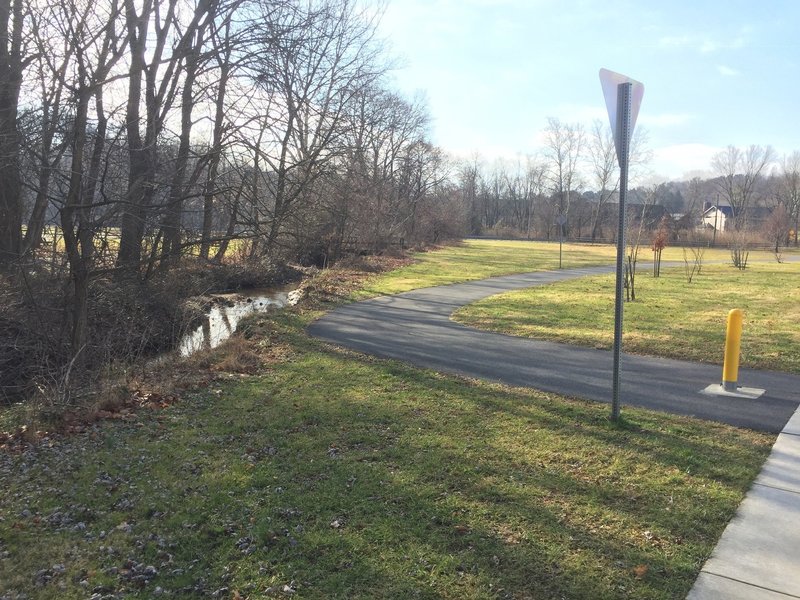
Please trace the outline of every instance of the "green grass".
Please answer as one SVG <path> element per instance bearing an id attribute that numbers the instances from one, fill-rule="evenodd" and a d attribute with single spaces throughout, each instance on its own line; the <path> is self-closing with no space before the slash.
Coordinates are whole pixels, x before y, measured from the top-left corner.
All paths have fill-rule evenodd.
<path id="1" fill-rule="evenodd" d="M 745 314 L 742 344 L 742 366 L 800 373 L 800 264 L 774 262 L 751 262 L 747 270 L 741 271 L 727 265 L 705 265 L 701 273 L 688 284 L 682 269 L 663 269 L 661 278 L 653 278 L 649 270 L 642 268 L 636 279 L 636 301 L 625 304 L 623 349 L 627 352 L 715 363 L 722 362 L 727 312 L 733 308 L 741 308 Z M 613 342 L 614 275 L 580 279 L 501 295 L 486 299 L 457 311 L 454 319 L 471 326 L 518 335 L 601 348 L 610 348 Z"/>
<path id="2" fill-rule="evenodd" d="M 305 336 L 304 328 L 321 313 L 295 308 L 279 315 L 253 317 L 244 340 L 232 340 L 233 350 L 220 349 L 217 366 L 257 351 L 273 358 L 257 376 L 222 375 L 162 411 L 141 410 L 132 420 L 104 421 L 75 436 L 46 440 L 22 453 L 0 453 L 0 597 L 85 598 L 95 592 L 127 598 L 152 598 L 160 586 L 168 597 L 270 598 L 472 598 L 683 599 L 770 450 L 771 435 L 626 407 L 623 423 L 609 423 L 607 406 L 532 391 L 461 379 L 337 350 Z M 370 280 L 368 294 L 542 268 L 557 268 L 557 245 L 472 241 L 465 246 L 422 255 L 417 266 Z M 564 265 L 608 263 L 614 250 L 580 247 Z M 706 267 L 696 282 L 711 280 L 716 267 Z M 666 273 L 659 286 L 680 279 Z M 639 293 L 648 298 L 643 275 Z M 738 273 L 718 267 L 722 277 Z M 329 272 L 330 282 L 345 278 Z"/>
<path id="3" fill-rule="evenodd" d="M 280 597 L 290 588 L 296 598 L 683 598 L 770 449 L 770 435 L 629 408 L 621 426 L 607 421 L 607 407 L 548 394 L 469 381 L 330 349 L 303 334 L 310 317 L 289 313 L 266 327 L 274 332 L 272 341 L 252 337 L 255 344 L 289 346 L 288 358 L 258 376 L 223 379 L 160 412 L 142 411 L 134 422 L 104 422 L 82 435 L 53 441 L 21 455 L 0 455 L 0 558 L 0 595 L 20 591 L 37 598 L 85 598 L 95 589 L 118 592 L 124 597 L 152 598 L 157 585 L 177 597 L 192 598 L 229 588 L 221 597 Z M 38 586 L 35 574 L 52 572 L 56 564 L 65 570 Z M 139 579 L 145 566 L 156 567 L 155 577 Z"/>
<path id="4" fill-rule="evenodd" d="M 419 288 L 483 279 L 495 276 L 534 271 L 555 270 L 559 268 L 559 244 L 555 242 L 539 242 L 496 240 L 467 240 L 459 245 L 446 247 L 433 251 L 414 254 L 415 264 L 378 276 L 366 284 L 356 297 L 363 297 L 379 294 L 392 294 Z M 616 247 L 608 245 L 571 244 L 564 243 L 562 251 L 561 264 L 564 269 L 613 264 L 616 256 Z M 705 261 L 730 261 L 727 249 L 708 249 L 705 254 Z M 663 261 L 683 260 L 682 249 L 669 247 L 663 251 Z M 751 261 L 772 259 L 770 253 L 753 251 L 751 255 Z M 652 259 L 652 252 L 647 248 L 642 248 L 640 255 L 644 261 Z"/>
<path id="5" fill-rule="evenodd" d="M 414 254 L 415 263 L 379 276 L 369 282 L 361 291 L 361 295 L 392 294 L 418 288 L 448 284 L 522 272 L 557 269 L 559 264 L 559 243 L 494 240 L 467 240 L 459 245 L 446 247 L 433 251 Z M 563 268 L 608 264 L 614 261 L 614 248 L 610 246 L 564 244 L 562 262 Z"/>

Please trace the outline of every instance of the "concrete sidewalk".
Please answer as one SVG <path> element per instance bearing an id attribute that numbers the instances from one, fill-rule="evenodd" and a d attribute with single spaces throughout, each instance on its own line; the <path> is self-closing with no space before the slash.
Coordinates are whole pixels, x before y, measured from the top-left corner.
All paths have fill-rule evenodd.
<path id="1" fill-rule="evenodd" d="M 800 597 L 800 408 L 779 435 L 770 455 L 734 517 L 727 527 L 689 594 L 686 600 L 775 600 Z"/>

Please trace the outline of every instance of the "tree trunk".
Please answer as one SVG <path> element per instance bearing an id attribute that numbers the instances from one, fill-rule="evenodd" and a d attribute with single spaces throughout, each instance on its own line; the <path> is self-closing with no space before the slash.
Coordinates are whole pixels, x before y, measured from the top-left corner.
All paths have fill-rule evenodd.
<path id="1" fill-rule="evenodd" d="M 214 257 L 214 262 L 221 263 L 224 256 L 227 251 L 230 240 L 234 236 L 238 215 L 238 207 L 243 188 L 240 186 L 233 204 L 230 215 L 224 238 L 220 243 L 220 245 Z"/>
<path id="2" fill-rule="evenodd" d="M 41 163 L 39 167 L 38 183 L 34 205 L 28 223 L 23 244 L 23 253 L 27 254 L 41 245 L 49 193 L 50 181 L 54 163 L 50 156 L 55 129 L 54 122 L 57 116 L 58 104 L 60 100 L 60 93 L 58 93 L 53 104 L 45 103 L 43 107 L 43 119 L 41 131 L 42 138 L 41 151 Z"/>
<path id="3" fill-rule="evenodd" d="M 143 144 L 140 132 L 141 120 L 142 81 L 146 66 L 145 52 L 152 1 L 147 0 L 142 8 L 142 15 L 137 15 L 134 0 L 125 0 L 126 16 L 128 31 L 128 43 L 130 50 L 129 85 L 126 109 L 126 129 L 129 157 L 129 177 L 127 194 L 120 226 L 120 239 L 117 260 L 117 265 L 126 270 L 137 267 L 141 259 L 145 212 L 145 205 L 147 201 L 147 188 L 151 187 L 149 151 Z"/>
<path id="4" fill-rule="evenodd" d="M 0 40 L 0 269 L 6 268 L 20 256 L 22 239 L 22 201 L 21 194 L 22 186 L 19 161 L 19 141 L 17 123 L 20 90 L 23 66 L 21 52 L 22 48 L 23 0 L 0 0 L 0 31 L 4 32 L 4 39 Z"/>
<path id="5" fill-rule="evenodd" d="M 214 197 L 218 186 L 217 183 L 218 171 L 222 153 L 222 146 L 223 128 L 225 120 L 225 102 L 228 80 L 230 76 L 230 48 L 229 44 L 226 48 L 226 53 L 220 64 L 220 77 L 215 104 L 215 114 L 212 145 L 210 152 L 210 159 L 204 193 L 202 239 L 200 250 L 200 256 L 204 259 L 209 259 L 213 224 L 213 215 Z M 229 35 L 230 26 L 228 24 L 225 35 Z"/>
<path id="6" fill-rule="evenodd" d="M 78 92 L 74 124 L 69 186 L 65 203 L 61 213 L 61 220 L 65 249 L 69 261 L 72 284 L 72 299 L 68 302 L 71 325 L 71 336 L 70 341 L 71 353 L 74 360 L 82 363 L 81 352 L 86 342 L 86 335 L 88 308 L 88 257 L 81 254 L 90 254 L 90 245 L 84 246 L 87 236 L 81 231 L 85 225 L 79 213 L 81 212 L 83 175 L 83 159 L 86 142 L 86 128 L 90 90 L 84 86 Z"/>
<path id="7" fill-rule="evenodd" d="M 180 257 L 181 247 L 181 219 L 183 211 L 183 200 L 185 196 L 185 181 L 190 149 L 190 139 L 193 122 L 192 115 L 194 104 L 194 86 L 201 58 L 201 53 L 204 42 L 205 24 L 198 26 L 192 48 L 188 52 L 186 63 L 183 87 L 181 97 L 181 126 L 178 151 L 175 164 L 175 169 L 163 229 L 162 266 L 166 267 L 168 263 L 174 263 Z M 203 10 L 204 4 L 200 3 L 197 10 Z"/>
<path id="8" fill-rule="evenodd" d="M 201 12 L 196 12 L 193 21 L 183 32 L 179 40 L 175 42 L 177 0 L 155 0 L 166 7 L 153 10 L 153 0 L 144 0 L 141 12 L 138 16 L 135 7 L 143 0 L 125 0 L 130 65 L 128 82 L 129 90 L 126 108 L 126 126 L 129 149 L 129 184 L 124 213 L 121 221 L 120 242 L 117 265 L 127 272 L 136 272 L 141 262 L 146 224 L 155 196 L 159 136 L 163 128 L 163 122 L 173 103 L 179 78 L 182 72 L 181 63 L 190 47 L 189 43 L 195 32 Z M 144 96 L 146 111 L 144 141 L 140 133 L 141 119 L 142 77 L 146 83 Z M 153 19 L 154 45 L 147 49 L 148 30 Z M 171 56 L 164 58 L 164 48 L 169 41 L 176 43 Z"/>
<path id="9" fill-rule="evenodd" d="M 174 171 L 166 213 L 163 224 L 162 267 L 166 267 L 168 263 L 173 263 L 179 258 L 181 247 L 181 219 L 183 210 L 184 184 L 190 149 L 190 138 L 192 123 L 191 117 L 192 109 L 192 88 L 194 77 L 187 74 L 182 95 L 181 126 L 181 132 L 179 138 L 179 146 L 174 167 Z"/>
<path id="10" fill-rule="evenodd" d="M 41 159 L 39 167 L 38 184 L 34 206 L 30 214 L 23 244 L 23 254 L 27 254 L 41 245 L 49 197 L 51 178 L 54 168 L 60 161 L 68 144 L 61 143 L 55 156 L 51 156 L 55 135 L 59 125 L 60 110 L 62 105 L 63 82 L 69 61 L 65 59 L 55 76 L 50 83 L 52 95 L 44 92 L 42 101 L 41 144 Z M 45 88 L 45 75 L 41 72 L 42 87 Z"/>

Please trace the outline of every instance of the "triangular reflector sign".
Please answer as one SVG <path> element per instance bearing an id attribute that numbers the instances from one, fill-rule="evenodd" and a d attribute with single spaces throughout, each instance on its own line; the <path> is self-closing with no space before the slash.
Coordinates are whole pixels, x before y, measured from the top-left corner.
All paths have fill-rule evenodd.
<path id="1" fill-rule="evenodd" d="M 614 138 L 618 156 L 620 155 L 621 142 L 618 138 L 619 134 L 617 126 L 618 94 L 619 85 L 625 83 L 631 83 L 631 115 L 630 134 L 632 135 L 636 122 L 644 93 L 644 84 L 624 75 L 605 69 L 600 69 L 599 74 L 602 88 L 607 108 L 611 128 Z M 626 141 L 630 142 L 630 138 Z"/>

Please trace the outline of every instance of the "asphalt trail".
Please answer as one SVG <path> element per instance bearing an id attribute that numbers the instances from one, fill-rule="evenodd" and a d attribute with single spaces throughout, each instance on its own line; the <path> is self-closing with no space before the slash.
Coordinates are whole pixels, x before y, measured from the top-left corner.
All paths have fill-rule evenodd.
<path id="1" fill-rule="evenodd" d="M 376 298 L 344 306 L 329 313 L 308 328 L 311 335 L 337 345 L 380 357 L 397 359 L 425 368 L 603 402 L 611 401 L 612 353 L 606 350 L 596 350 L 481 331 L 450 321 L 451 312 L 462 306 L 494 294 L 580 277 L 613 272 L 613 267 L 609 266 L 496 277 L 480 281 L 417 290 L 392 296 Z M 706 396 L 699 392 L 710 384 L 720 383 L 721 366 L 623 354 L 621 366 L 621 400 L 623 404 L 705 419 L 778 434 L 800 403 L 800 376 L 774 372 L 740 369 L 739 385 L 765 389 L 766 393 L 757 400 Z"/>

